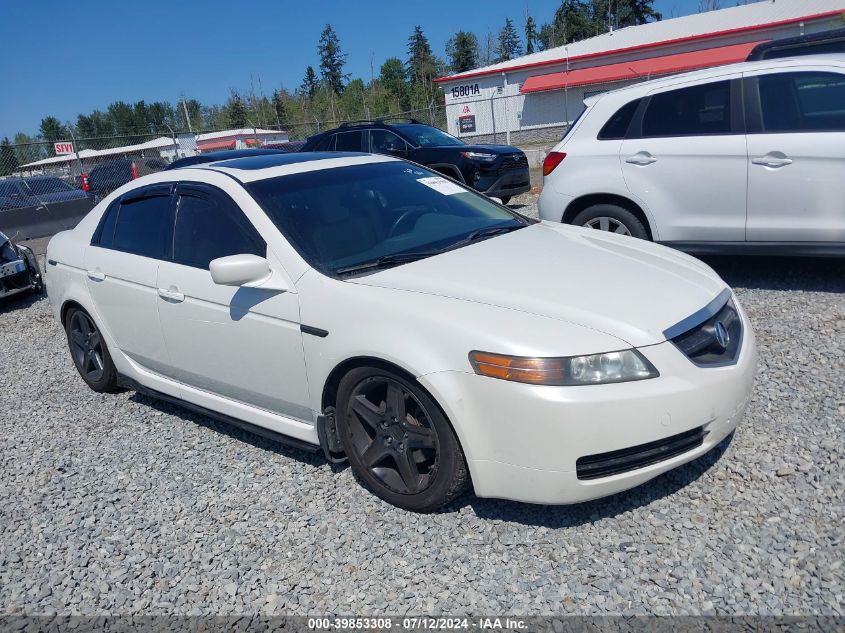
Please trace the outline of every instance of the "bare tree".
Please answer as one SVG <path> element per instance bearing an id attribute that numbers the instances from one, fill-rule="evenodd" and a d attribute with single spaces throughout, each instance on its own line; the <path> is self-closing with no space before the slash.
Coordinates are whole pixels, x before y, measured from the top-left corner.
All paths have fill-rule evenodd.
<path id="1" fill-rule="evenodd" d="M 698 8 L 698 12 L 701 13 L 718 10 L 722 8 L 721 4 L 721 0 L 699 0 Z"/>

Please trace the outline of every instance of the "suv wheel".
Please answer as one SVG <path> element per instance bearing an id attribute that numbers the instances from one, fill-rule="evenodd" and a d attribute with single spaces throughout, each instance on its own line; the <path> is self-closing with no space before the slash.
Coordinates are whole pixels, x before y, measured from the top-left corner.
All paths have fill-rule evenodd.
<path id="1" fill-rule="evenodd" d="M 365 367 L 352 370 L 339 384 L 337 420 L 338 431 L 351 467 L 356 477 L 379 497 L 398 507 L 417 512 L 429 512 L 437 509 L 459 495 L 466 486 L 468 475 L 464 457 L 456 437 L 444 415 L 428 394 L 417 385 L 394 372 L 382 368 Z"/>
<path id="2" fill-rule="evenodd" d="M 642 222 L 630 211 L 620 206 L 611 204 L 598 204 L 589 207 L 578 213 L 572 221 L 573 225 L 616 233 L 641 239 L 648 239 L 648 233 Z"/>

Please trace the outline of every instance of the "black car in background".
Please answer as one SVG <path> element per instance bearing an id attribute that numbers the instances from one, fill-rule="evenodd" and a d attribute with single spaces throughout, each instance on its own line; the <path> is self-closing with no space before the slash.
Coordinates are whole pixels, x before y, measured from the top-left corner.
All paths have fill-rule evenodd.
<path id="1" fill-rule="evenodd" d="M 752 61 L 808 55 L 838 53 L 845 53 L 845 27 L 811 34 L 780 39 L 759 43 L 749 54 L 746 61 Z"/>
<path id="2" fill-rule="evenodd" d="M 412 120 L 392 123 L 382 119 L 345 123 L 335 129 L 310 137 L 300 151 L 359 151 L 386 154 L 407 159 L 431 168 L 492 197 L 500 198 L 504 204 L 513 196 L 526 192 L 531 188 L 527 158 L 521 150 L 513 146 L 480 144 L 471 146 L 437 128 Z"/>
<path id="3" fill-rule="evenodd" d="M 14 235 L 19 239 L 29 239 L 51 235 L 60 231 L 73 228 L 93 207 L 93 199 L 88 193 L 73 187 L 56 176 L 33 176 L 31 177 L 15 177 L 0 179 L 0 229 L 10 235 Z"/>
<path id="4" fill-rule="evenodd" d="M 94 196 L 95 200 L 98 201 L 119 187 L 141 176 L 166 169 L 167 164 L 163 159 L 154 157 L 150 158 L 139 157 L 135 158 L 119 158 L 98 164 L 86 174 L 82 176 L 83 188 Z"/>

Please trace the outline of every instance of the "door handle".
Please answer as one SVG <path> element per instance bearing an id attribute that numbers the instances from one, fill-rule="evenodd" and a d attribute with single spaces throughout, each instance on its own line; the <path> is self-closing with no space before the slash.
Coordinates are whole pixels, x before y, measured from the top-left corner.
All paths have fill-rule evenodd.
<path id="1" fill-rule="evenodd" d="M 773 168 L 780 167 L 792 164 L 792 160 L 788 158 L 772 158 L 762 157 L 758 158 L 752 159 L 752 163 L 756 165 L 760 165 Z"/>
<path id="2" fill-rule="evenodd" d="M 161 288 L 157 289 L 159 297 L 172 302 L 181 302 L 185 300 L 185 295 L 175 290 L 168 290 Z"/>
<path id="3" fill-rule="evenodd" d="M 775 168 L 792 164 L 793 160 L 780 153 L 778 155 L 774 154 L 768 154 L 764 156 L 751 159 L 752 164 Z"/>
<path id="4" fill-rule="evenodd" d="M 640 166 L 645 166 L 653 163 L 658 160 L 648 152 L 643 151 L 635 154 L 625 159 L 626 163 L 632 164 Z"/>
<path id="5" fill-rule="evenodd" d="M 93 281 L 103 281 L 106 279 L 106 275 L 99 271 L 89 270 L 86 271 L 87 277 Z"/>

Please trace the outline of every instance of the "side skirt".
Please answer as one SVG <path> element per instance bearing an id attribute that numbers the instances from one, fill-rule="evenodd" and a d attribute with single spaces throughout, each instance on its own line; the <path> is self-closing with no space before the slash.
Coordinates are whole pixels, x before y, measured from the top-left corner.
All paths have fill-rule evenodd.
<path id="1" fill-rule="evenodd" d="M 158 399 L 227 424 L 235 426 L 251 433 L 312 454 L 321 452 L 320 446 L 278 433 L 266 428 L 226 415 L 167 394 L 162 393 L 144 386 L 132 379 L 122 376 L 119 380 L 121 384 L 151 398 Z"/>

